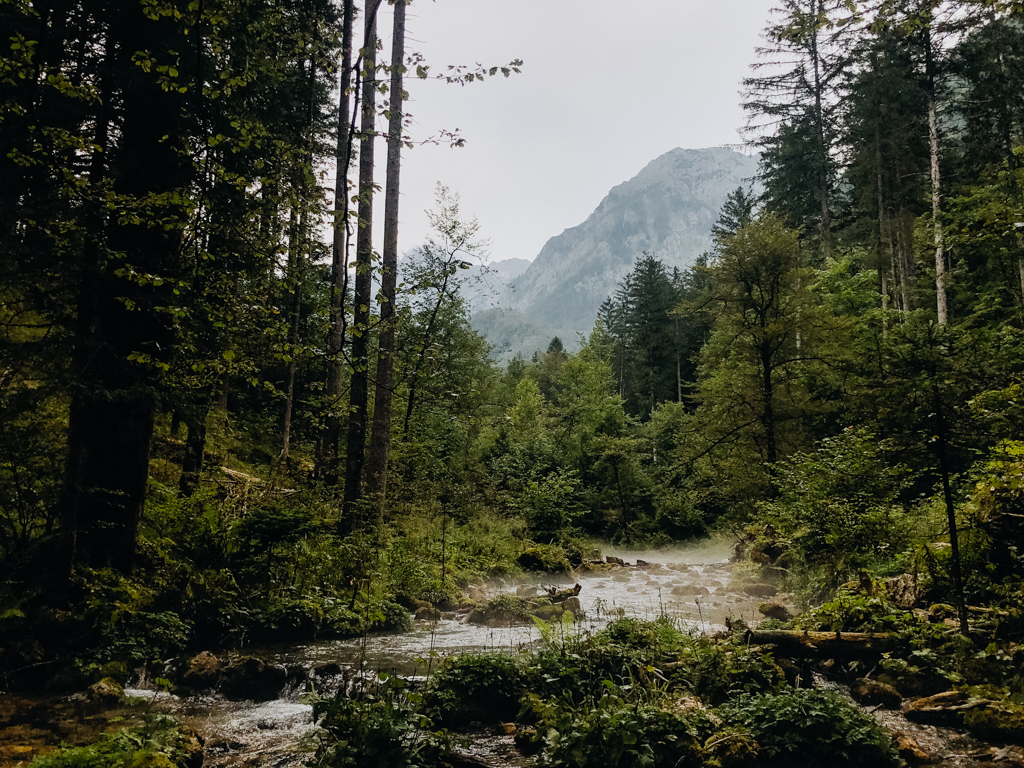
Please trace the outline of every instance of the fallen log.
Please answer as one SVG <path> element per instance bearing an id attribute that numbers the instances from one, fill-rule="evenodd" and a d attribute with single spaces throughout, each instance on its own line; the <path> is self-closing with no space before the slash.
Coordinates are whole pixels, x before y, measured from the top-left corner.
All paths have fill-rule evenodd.
<path id="1" fill-rule="evenodd" d="M 861 656 L 876 656 L 895 649 L 899 644 L 897 638 L 887 633 L 838 632 L 822 632 L 791 630 L 748 630 L 745 637 L 748 643 L 759 645 L 773 645 L 780 655 L 793 656 L 819 656 L 838 657 Z"/>

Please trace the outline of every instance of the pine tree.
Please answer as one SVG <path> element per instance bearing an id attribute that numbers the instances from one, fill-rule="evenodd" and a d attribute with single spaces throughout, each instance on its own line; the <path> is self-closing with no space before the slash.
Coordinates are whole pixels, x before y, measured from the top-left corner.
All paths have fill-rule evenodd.
<path id="1" fill-rule="evenodd" d="M 769 25 L 765 32 L 766 45 L 757 50 L 761 61 L 753 67 L 759 75 L 744 80 L 745 95 L 744 108 L 749 116 L 747 130 L 755 136 L 751 142 L 762 150 L 762 176 L 765 186 L 764 200 L 769 209 L 784 214 L 794 226 L 810 224 L 817 230 L 823 256 L 832 255 L 832 225 L 837 166 L 835 153 L 837 120 L 842 104 L 838 88 L 840 76 L 849 62 L 849 54 L 845 44 L 846 27 L 835 23 L 847 4 L 839 0 L 786 0 L 772 11 L 782 17 L 778 22 Z"/>

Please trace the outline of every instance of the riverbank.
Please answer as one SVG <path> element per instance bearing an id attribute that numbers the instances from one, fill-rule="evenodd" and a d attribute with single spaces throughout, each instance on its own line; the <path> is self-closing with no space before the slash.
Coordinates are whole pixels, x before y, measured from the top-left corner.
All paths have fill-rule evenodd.
<path id="1" fill-rule="evenodd" d="M 579 619 L 569 610 L 558 621 L 470 623 L 467 616 L 418 620 L 409 632 L 282 646 L 247 647 L 243 653 L 207 653 L 155 667 L 127 693 L 140 699 L 133 712 L 170 714 L 203 737 L 204 766 L 299 766 L 311 760 L 331 729 L 311 735 L 315 702 L 348 702 L 353 709 L 347 725 L 369 703 L 387 701 L 393 716 L 418 725 L 407 733 L 465 732 L 474 746 L 455 748 L 494 766 L 526 765 L 539 758 L 547 765 L 596 765 L 610 740 L 633 739 L 640 754 L 656 740 L 686 732 L 690 757 L 701 765 L 782 765 L 769 755 L 772 742 L 742 723 L 744 710 L 763 716 L 791 706 L 818 708 L 822 720 L 814 726 L 840 738 L 848 719 L 867 727 L 855 712 L 869 712 L 885 731 L 871 731 L 879 750 L 871 760 L 960 767 L 984 762 L 1012 766 L 1024 758 L 1010 747 L 1015 732 L 991 727 L 1000 721 L 1012 729 L 1012 712 L 989 691 L 987 699 L 970 686 L 984 670 L 971 666 L 966 646 L 952 654 L 957 632 L 941 620 L 891 626 L 901 613 L 880 586 L 877 596 L 850 594 L 790 622 L 765 619 L 769 632 L 748 632 L 770 605 L 796 607 L 786 595 L 752 598 L 755 572 L 723 561 L 697 562 L 711 550 L 692 550 L 689 556 L 659 563 L 640 558 L 579 569 Z M 1 735 L 5 765 L 23 765 L 72 733 L 87 698 L 59 699 L 50 710 L 58 728 L 37 727 L 36 741 L 13 743 L 27 733 L 8 721 Z M 759 634 L 812 631 L 844 614 L 841 630 L 896 638 L 886 652 L 837 653 L 834 648 L 756 643 Z M 477 605 L 567 583 L 565 576 L 535 575 L 477 585 Z M 990 622 L 971 644 L 982 643 L 982 632 L 1012 660 L 1014 648 L 995 637 L 1003 631 Z M 788 740 L 799 722 L 783 714 L 776 725 Z M 627 726 L 621 720 L 629 709 L 647 714 Z M 492 707 L 496 696 L 514 692 L 504 710 Z M 724 738 L 740 752 L 726 756 L 716 740 Z M 106 713 L 105 727 L 120 725 L 116 708 Z M 249 680 L 229 677 L 228 669 L 248 670 Z M 200 668 L 209 675 L 205 685 L 195 685 Z M 944 695 L 928 700 L 928 685 Z M 615 765 L 632 765 L 624 751 Z M 32 746 L 32 751 L 10 752 L 13 746 Z M 321 751 L 320 765 L 335 764 Z M 960 685 L 948 676 L 967 674 Z M 580 749 L 594 755 L 579 762 Z M 856 709 L 846 692 L 862 702 Z M 585 732 L 582 746 L 571 741 Z"/>

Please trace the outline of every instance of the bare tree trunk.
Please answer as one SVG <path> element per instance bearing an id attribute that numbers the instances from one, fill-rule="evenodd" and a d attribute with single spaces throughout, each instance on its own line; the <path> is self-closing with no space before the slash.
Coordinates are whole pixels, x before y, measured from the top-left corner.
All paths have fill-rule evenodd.
<path id="1" fill-rule="evenodd" d="M 932 212 L 935 255 L 937 318 L 939 324 L 946 324 L 948 318 L 947 299 L 947 282 L 942 224 L 940 219 L 941 213 L 941 186 L 939 156 L 939 135 L 937 119 L 937 100 L 936 96 L 934 54 L 933 48 L 931 22 L 924 32 L 925 36 L 926 71 L 928 98 L 927 103 L 929 130 L 930 168 L 932 195 Z"/>
<path id="2" fill-rule="evenodd" d="M 390 113 L 386 178 L 384 235 L 381 284 L 380 326 L 373 424 L 366 481 L 367 494 L 380 495 L 382 506 L 387 482 L 387 468 L 389 456 L 394 370 L 396 280 L 397 272 L 401 151 L 403 127 L 403 84 L 406 0 L 395 0 L 389 108 Z"/>
<path id="3" fill-rule="evenodd" d="M 363 85 L 361 91 L 361 105 L 358 219 L 354 311 L 355 336 L 352 343 L 352 361 L 353 369 L 350 388 L 350 411 L 347 443 L 343 530 L 353 530 L 355 522 L 356 507 L 360 498 L 367 426 L 369 334 L 373 251 L 372 234 L 375 123 L 376 113 L 376 9 L 380 2 L 366 0 L 363 51 Z"/>
<path id="4" fill-rule="evenodd" d="M 336 174 L 332 250 L 332 275 L 327 346 L 326 414 L 318 474 L 328 486 L 336 486 L 338 479 L 338 451 L 341 429 L 339 413 L 343 384 L 344 365 L 342 355 L 345 338 L 345 322 L 344 303 L 348 280 L 348 173 L 351 165 L 353 141 L 349 94 L 351 83 L 352 32 L 355 10 L 353 0 L 344 0 L 339 87 L 336 148 Z"/>
<path id="5" fill-rule="evenodd" d="M 968 635 L 969 629 L 957 524 L 954 503 L 951 490 L 950 475 L 947 447 L 947 426 L 945 422 L 941 397 L 933 374 L 934 415 L 936 419 L 937 433 L 937 442 L 944 497 L 951 548 L 950 567 L 958 613 L 961 634 Z"/>
<path id="6" fill-rule="evenodd" d="M 928 105 L 932 199 L 933 234 L 935 246 L 935 259 L 937 306 L 937 317 L 939 324 L 945 324 L 948 318 L 947 297 L 947 280 L 942 226 L 940 218 L 941 214 L 941 195 L 939 157 L 939 142 L 936 111 L 936 102 L 933 94 L 930 94 Z"/>
<path id="7" fill-rule="evenodd" d="M 179 497 L 191 497 L 199 485 L 204 458 L 206 439 L 206 420 L 208 405 L 204 405 L 195 408 L 189 407 L 188 411 L 184 414 L 187 428 L 187 432 L 182 463 L 182 472 L 179 482 Z"/>
<path id="8" fill-rule="evenodd" d="M 811 50 L 813 65 L 816 131 L 819 144 L 820 159 L 818 196 L 821 208 L 821 239 L 823 256 L 827 259 L 832 257 L 831 214 L 829 204 L 829 186 L 828 173 L 829 151 L 825 136 L 825 120 L 822 95 L 825 88 L 821 78 L 821 59 L 818 48 L 818 34 L 817 30 L 812 37 Z M 819 0 L 815 5 L 815 12 L 820 17 L 824 17 L 824 7 L 823 0 Z"/>
<path id="9" fill-rule="evenodd" d="M 290 321 L 288 341 L 289 347 L 289 362 L 287 376 L 285 406 L 282 422 L 282 447 L 279 462 L 284 463 L 288 461 L 290 450 L 290 437 L 293 412 L 295 381 L 297 366 L 297 353 L 301 315 L 302 280 L 304 239 L 303 235 L 304 217 L 299 217 L 297 223 L 293 212 L 293 224 L 289 255 L 288 279 L 291 283 L 293 303 Z"/>

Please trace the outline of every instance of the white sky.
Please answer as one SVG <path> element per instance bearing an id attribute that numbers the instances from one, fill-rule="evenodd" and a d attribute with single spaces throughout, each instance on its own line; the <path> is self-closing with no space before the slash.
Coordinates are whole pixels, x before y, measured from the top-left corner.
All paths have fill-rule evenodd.
<path id="1" fill-rule="evenodd" d="M 583 221 L 613 186 L 631 178 L 652 159 L 676 147 L 695 148 L 739 143 L 744 117 L 739 105 L 740 81 L 748 74 L 772 0 L 413 0 L 408 8 L 407 46 L 424 54 L 436 71 L 450 64 L 500 65 L 519 57 L 524 62 L 521 73 L 461 86 L 407 79 L 413 139 L 459 128 L 466 147 L 421 146 L 405 151 L 402 172 L 400 253 L 422 243 L 430 229 L 423 209 L 432 208 L 436 181 L 461 194 L 463 218 L 479 218 L 481 236 L 490 240 L 491 261 L 516 257 L 533 260 L 547 239 Z M 391 14 L 384 12 L 378 26 L 385 45 L 380 59 L 390 60 Z M 381 141 L 376 152 L 379 183 L 383 184 L 385 147 Z"/>

